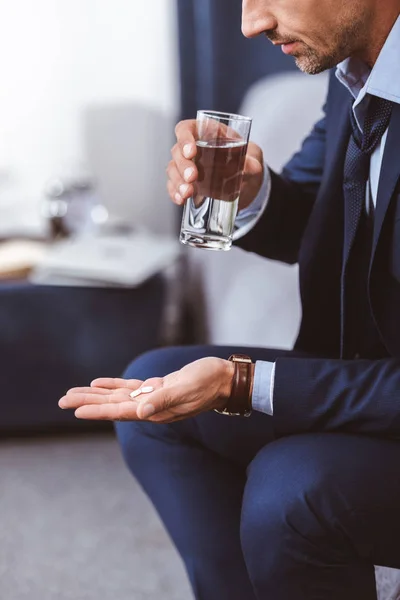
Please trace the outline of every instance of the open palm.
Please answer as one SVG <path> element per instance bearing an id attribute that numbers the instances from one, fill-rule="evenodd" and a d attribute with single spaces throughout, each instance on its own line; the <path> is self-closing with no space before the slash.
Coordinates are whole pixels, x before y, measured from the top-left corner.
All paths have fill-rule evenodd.
<path id="1" fill-rule="evenodd" d="M 232 364 L 222 359 L 211 357 L 198 360 L 162 378 L 152 378 L 145 381 L 108 378 L 102 378 L 94 380 L 90 387 L 72 388 L 59 402 L 59 407 L 75 409 L 76 418 L 98 420 L 139 420 L 146 419 L 153 422 L 166 423 L 192 417 L 202 412 L 225 406 L 231 391 L 233 372 Z M 130 394 L 143 387 L 151 387 L 154 391 L 143 394 L 132 400 Z"/>

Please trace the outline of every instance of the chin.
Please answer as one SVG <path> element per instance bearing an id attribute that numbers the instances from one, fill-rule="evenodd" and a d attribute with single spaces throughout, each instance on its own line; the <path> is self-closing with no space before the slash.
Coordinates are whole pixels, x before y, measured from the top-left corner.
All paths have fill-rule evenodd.
<path id="1" fill-rule="evenodd" d="M 332 60 L 322 59 L 318 59 L 315 57 L 306 56 L 302 55 L 297 55 L 299 56 L 294 56 L 297 68 L 303 72 L 307 74 L 314 75 L 320 74 L 320 73 L 329 69 L 333 68 L 336 64 L 332 64 Z"/>

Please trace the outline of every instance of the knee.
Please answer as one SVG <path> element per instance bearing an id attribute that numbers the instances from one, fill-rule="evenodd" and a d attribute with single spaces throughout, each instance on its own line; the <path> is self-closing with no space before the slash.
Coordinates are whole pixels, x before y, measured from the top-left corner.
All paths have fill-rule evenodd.
<path id="1" fill-rule="evenodd" d="M 168 442 L 176 436 L 180 429 L 185 426 L 183 421 L 178 424 L 162 425 L 144 421 L 138 422 L 119 422 L 114 425 L 124 458 L 130 469 L 136 474 L 143 468 L 149 468 L 150 463 L 157 463 L 156 456 L 160 442 Z M 191 347 L 170 347 L 152 350 L 139 356 L 128 366 L 123 375 L 125 379 L 135 379 L 144 380 L 154 377 L 162 377 L 181 368 L 204 353 L 201 347 L 189 346 Z"/>
<path id="2" fill-rule="evenodd" d="M 156 434 L 160 427 L 148 422 L 133 422 L 115 422 L 115 429 L 123 457 L 130 470 L 135 474 L 139 465 L 143 463 L 152 434 Z M 131 362 L 122 376 L 126 379 L 136 379 L 145 380 L 151 377 L 163 376 L 171 363 L 176 361 L 176 348 L 163 348 L 149 351 L 141 355 Z"/>
<path id="3" fill-rule="evenodd" d="M 156 349 L 146 352 L 135 359 L 127 368 L 124 374 L 124 378 L 129 379 L 146 379 L 152 377 L 162 377 L 170 373 L 180 369 L 191 362 L 209 355 L 209 349 L 205 346 L 176 346 Z"/>
<path id="4" fill-rule="evenodd" d="M 156 477 L 158 472 L 163 466 L 164 457 L 163 457 L 165 446 L 174 442 L 178 439 L 173 424 L 161 424 L 143 421 L 125 421 L 123 422 L 116 422 L 114 426 L 121 453 L 125 463 L 131 472 L 142 484 L 150 478 Z"/>
<path id="5" fill-rule="evenodd" d="M 122 455 L 126 464 L 132 473 L 136 474 L 137 470 L 145 459 L 147 450 L 149 432 L 145 430 L 146 426 L 148 428 L 153 425 L 150 423 L 138 422 L 131 421 L 133 422 L 116 422 L 114 426 Z"/>
<path id="6" fill-rule="evenodd" d="M 319 443 L 321 438 L 317 435 L 286 438 L 263 448 L 250 465 L 243 503 L 241 526 L 241 536 L 243 549 L 249 569 L 262 563 L 266 567 L 268 561 L 279 561 L 285 556 L 300 549 L 306 555 L 311 549 L 322 548 L 330 535 L 329 524 L 333 522 L 335 513 L 334 484 L 329 460 L 324 460 L 324 455 Z M 326 547 L 330 548 L 334 541 L 331 537 Z M 276 562 L 270 566 L 276 567 Z"/>
<path id="7" fill-rule="evenodd" d="M 146 379 L 152 377 L 162 377 L 175 370 L 183 367 L 185 363 L 185 349 L 180 347 L 168 347 L 149 351 L 139 356 L 131 362 L 125 371 L 123 377 L 126 379 Z"/>

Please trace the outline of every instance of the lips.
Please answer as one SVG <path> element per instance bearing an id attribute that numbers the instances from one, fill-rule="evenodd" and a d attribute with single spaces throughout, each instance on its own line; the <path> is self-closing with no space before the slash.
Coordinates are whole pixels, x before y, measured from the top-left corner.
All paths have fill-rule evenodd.
<path id="1" fill-rule="evenodd" d="M 295 49 L 297 42 L 291 42 L 289 43 L 285 43 L 281 45 L 283 53 L 287 55 L 288 55 L 292 54 Z"/>
<path id="2" fill-rule="evenodd" d="M 271 42 L 272 42 L 274 46 L 281 46 L 282 50 L 284 54 L 292 54 L 294 51 L 296 46 L 299 42 L 297 40 L 291 41 L 280 41 L 272 40 L 269 38 Z"/>
<path id="3" fill-rule="evenodd" d="M 278 46 L 289 45 L 297 42 L 294 41 L 274 41 L 272 42 L 274 46 Z"/>

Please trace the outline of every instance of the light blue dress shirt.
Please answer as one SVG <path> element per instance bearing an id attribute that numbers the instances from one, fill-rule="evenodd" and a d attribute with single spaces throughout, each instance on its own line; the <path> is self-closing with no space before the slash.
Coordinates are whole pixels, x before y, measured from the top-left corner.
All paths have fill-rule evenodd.
<path id="1" fill-rule="evenodd" d="M 376 96 L 400 104 L 400 18 L 399 16 L 389 35 L 372 70 L 358 58 L 348 58 L 337 66 L 336 77 L 350 92 L 354 98 L 353 110 L 357 123 L 361 130 L 368 104 L 367 94 Z M 254 409 L 269 415 L 273 415 L 273 392 L 274 386 L 275 364 L 263 361 L 256 361 L 252 401 Z M 262 187 L 257 197 L 249 207 L 239 212 L 236 222 L 236 229 L 234 239 L 240 238 L 253 228 L 263 213 L 268 203 L 271 185 L 268 167 L 265 165 L 265 175 Z M 380 143 L 371 157 L 369 182 L 367 192 L 367 198 L 371 198 L 375 206 L 376 204 L 380 174 L 387 135 L 387 130 Z"/>

